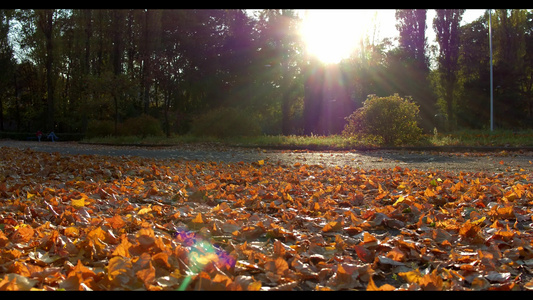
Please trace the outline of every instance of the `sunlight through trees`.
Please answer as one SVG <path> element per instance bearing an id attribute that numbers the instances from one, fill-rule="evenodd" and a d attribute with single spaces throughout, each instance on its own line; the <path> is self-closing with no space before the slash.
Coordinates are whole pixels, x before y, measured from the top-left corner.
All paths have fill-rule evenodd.
<path id="1" fill-rule="evenodd" d="M 211 111 L 230 108 L 251 118 L 261 134 L 339 134 L 346 123 L 345 118 L 362 105 L 369 95 L 411 97 L 420 108 L 421 126 L 429 133 L 435 126 L 442 130 L 469 128 L 487 128 L 489 107 L 488 12 L 471 22 L 460 23 L 464 10 L 438 10 L 430 15 L 428 10 L 395 10 L 396 36 L 379 35 L 380 14 L 361 12 L 349 15 L 350 11 L 332 11 L 325 15 L 309 12 L 289 10 L 151 10 L 30 9 L 1 10 L 0 43 L 0 64 L 4 73 L 0 77 L 0 132 L 35 132 L 39 130 L 85 134 L 91 122 L 112 122 L 115 135 L 127 120 L 146 114 L 157 119 L 167 136 L 192 132 L 195 120 L 208 115 Z M 492 10 L 494 42 L 495 124 L 497 128 L 512 129 L 530 128 L 533 114 L 532 78 L 533 14 L 529 9 Z M 428 43 L 429 35 L 437 37 L 435 43 Z"/>

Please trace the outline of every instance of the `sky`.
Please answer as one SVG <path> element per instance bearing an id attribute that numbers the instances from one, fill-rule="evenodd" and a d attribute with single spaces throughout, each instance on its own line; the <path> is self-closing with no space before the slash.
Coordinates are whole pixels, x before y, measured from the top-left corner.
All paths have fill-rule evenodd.
<path id="1" fill-rule="evenodd" d="M 386 38 L 392 38 L 393 45 L 397 44 L 393 41 L 399 36 L 399 32 L 396 27 L 395 9 L 303 9 L 295 11 L 303 20 L 301 32 L 303 38 L 307 45 L 308 51 L 324 62 L 329 63 L 335 63 L 349 56 L 353 50 L 359 47 L 361 39 L 369 38 L 371 43 L 379 43 Z M 426 36 L 428 45 L 436 45 L 435 39 L 436 35 L 432 26 L 436 13 L 434 9 L 428 9 L 428 14 L 426 20 Z M 477 19 L 484 14 L 485 10 L 481 9 L 467 9 L 463 17 L 462 24 L 467 24 Z"/>
<path id="2" fill-rule="evenodd" d="M 380 30 L 380 38 L 391 37 L 397 37 L 399 33 L 396 28 L 395 9 L 381 9 L 383 10 L 368 10 L 368 15 L 372 15 L 376 11 L 377 11 L 377 20 L 381 23 Z M 435 34 L 432 28 L 432 23 L 436 13 L 434 9 L 428 9 L 428 13 L 426 21 L 427 25 L 426 34 L 428 38 L 428 43 L 432 44 L 435 40 Z M 463 16 L 462 25 L 467 24 L 475 20 L 484 14 L 485 9 L 466 9 L 466 10 Z"/>

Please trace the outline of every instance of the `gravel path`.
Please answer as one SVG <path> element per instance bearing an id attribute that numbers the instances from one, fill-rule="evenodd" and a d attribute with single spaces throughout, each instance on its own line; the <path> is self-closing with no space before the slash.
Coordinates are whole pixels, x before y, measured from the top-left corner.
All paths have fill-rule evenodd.
<path id="1" fill-rule="evenodd" d="M 36 151 L 53 152 L 64 154 L 123 156 L 135 156 L 162 159 L 194 160 L 224 162 L 256 162 L 263 159 L 267 162 L 291 165 L 296 163 L 312 165 L 337 166 L 342 167 L 346 165 L 367 169 L 393 168 L 397 166 L 404 168 L 426 170 L 435 170 L 476 172 L 480 171 L 489 172 L 503 172 L 507 170 L 517 170 L 521 168 L 533 172 L 533 151 L 463 152 L 394 150 L 344 151 L 311 151 L 269 150 L 228 147 L 217 145 L 188 144 L 188 145 L 156 147 L 122 146 L 91 145 L 72 142 L 46 142 L 24 141 L 0 140 L 0 147 L 13 147 L 21 149 L 31 149 Z"/>

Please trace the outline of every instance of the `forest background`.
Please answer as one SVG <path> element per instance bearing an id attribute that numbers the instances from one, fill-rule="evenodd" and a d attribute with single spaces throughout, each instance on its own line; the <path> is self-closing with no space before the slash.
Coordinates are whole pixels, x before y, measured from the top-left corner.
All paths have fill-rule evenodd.
<path id="1" fill-rule="evenodd" d="M 298 30 L 302 19 L 294 10 L 257 10 L 252 13 L 246 10 L 94 9 L 0 10 L 0 132 L 33 133 L 37 131 L 63 133 L 63 137 L 80 138 L 88 134 L 99 135 L 120 134 L 124 127 L 140 131 L 153 124 L 168 136 L 195 133 L 208 135 L 222 123 L 234 122 L 228 130 L 240 135 L 313 135 L 340 134 L 346 123 L 345 118 L 362 105 L 369 95 L 385 96 L 397 94 L 403 97 L 410 96 L 420 107 L 420 123 L 424 130 L 488 129 L 490 116 L 489 89 L 489 11 L 474 21 L 461 25 L 464 9 L 437 9 L 433 22 L 426 22 L 428 9 L 396 9 L 397 38 L 376 39 L 371 33 L 360 40 L 360 45 L 350 57 L 337 64 L 323 64 L 307 54 Z M 494 82 L 494 124 L 496 128 L 517 130 L 531 128 L 533 123 L 533 12 L 524 9 L 491 9 Z M 428 30 L 435 31 L 436 45 L 427 44 Z"/>

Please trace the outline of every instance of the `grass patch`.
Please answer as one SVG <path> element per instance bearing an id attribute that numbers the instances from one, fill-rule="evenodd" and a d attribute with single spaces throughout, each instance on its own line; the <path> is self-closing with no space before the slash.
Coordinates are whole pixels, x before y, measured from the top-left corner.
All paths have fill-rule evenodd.
<path id="1" fill-rule="evenodd" d="M 361 148 L 375 148 L 379 147 L 379 141 L 368 137 L 344 137 L 339 135 L 319 136 L 305 136 L 291 135 L 287 136 L 279 135 L 271 136 L 266 135 L 250 138 L 236 138 L 229 141 L 232 145 L 250 147 L 256 147 L 303 148 L 329 148 L 338 149 Z"/>
<path id="2" fill-rule="evenodd" d="M 149 145 L 160 146 L 175 145 L 191 143 L 204 142 L 220 142 L 221 140 L 216 138 L 206 137 L 198 137 L 190 135 L 174 136 L 170 137 L 162 136 L 149 136 L 145 137 L 135 136 L 113 136 L 109 135 L 104 137 L 95 137 L 83 139 L 82 143 L 98 144 L 113 145 L 137 145 L 142 146 Z"/>
<path id="3" fill-rule="evenodd" d="M 359 148 L 363 147 L 368 148 L 375 148 L 379 147 L 379 140 L 367 137 L 344 137 L 339 135 L 321 136 L 305 136 L 291 135 L 287 136 L 279 135 L 266 135 L 251 137 L 230 137 L 226 138 L 206 137 L 200 137 L 192 135 L 182 135 L 170 137 L 152 136 L 143 138 L 138 136 L 113 136 L 86 138 L 81 142 L 85 143 L 115 145 L 137 145 L 141 146 L 145 145 L 162 146 L 201 143 L 211 143 L 224 144 L 229 146 L 250 147 L 292 148 L 317 148 L 322 149 L 329 148 L 338 149 Z"/>
<path id="4" fill-rule="evenodd" d="M 502 130 L 496 130 L 492 132 L 484 130 L 465 130 L 449 134 L 441 134 L 435 133 L 433 136 L 427 136 L 428 144 L 436 146 L 457 146 L 488 147 L 492 146 L 497 147 L 529 147 L 533 146 L 533 130 L 518 131 Z"/>
<path id="5" fill-rule="evenodd" d="M 117 136 L 95 137 L 82 140 L 86 143 L 116 145 L 163 146 L 202 143 L 213 143 L 231 146 L 277 148 L 286 149 L 290 148 L 297 149 L 341 149 L 380 148 L 382 144 L 380 137 L 364 136 L 357 136 L 347 137 L 340 135 L 321 136 L 317 135 L 307 136 L 291 135 L 287 136 L 281 135 L 264 135 L 252 137 L 230 137 L 226 138 L 202 137 L 191 135 L 171 136 L 173 137 L 155 136 L 148 136 L 143 138 L 138 136 Z M 418 147 L 458 146 L 473 147 L 533 147 L 533 130 L 522 131 L 518 132 L 501 130 L 494 131 L 468 130 L 448 134 L 436 133 L 426 135 L 416 143 L 403 146 Z"/>

